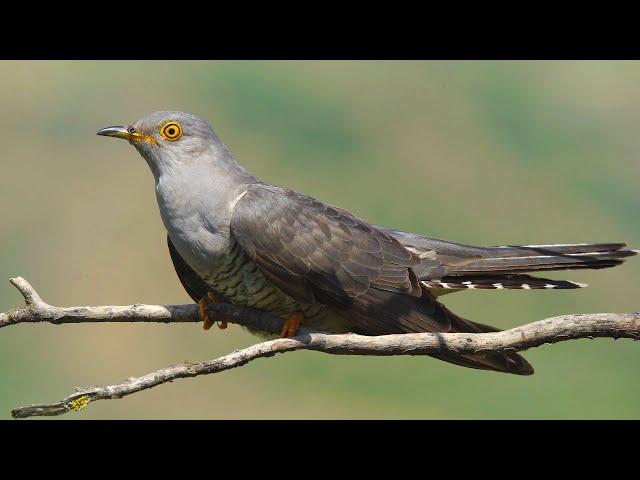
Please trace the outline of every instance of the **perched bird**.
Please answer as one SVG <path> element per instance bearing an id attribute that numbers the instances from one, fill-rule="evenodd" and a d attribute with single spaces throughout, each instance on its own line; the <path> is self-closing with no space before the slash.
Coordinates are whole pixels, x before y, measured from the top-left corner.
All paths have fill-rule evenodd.
<path id="1" fill-rule="evenodd" d="M 352 332 L 367 335 L 378 335 L 423 332 L 492 332 L 497 328 L 463 319 L 435 299 L 442 294 L 468 289 L 570 289 L 585 286 L 574 282 L 533 277 L 526 272 L 589 268 L 596 269 L 616 266 L 638 251 L 625 249 L 625 243 L 571 244 L 476 247 L 372 225 L 344 210 L 291 190 L 265 184 L 239 165 L 208 123 L 191 114 L 174 111 L 156 111 L 131 125 L 103 128 L 98 135 L 127 139 L 147 162 L 153 174 L 160 213 L 168 234 L 168 246 L 173 263 L 184 289 L 198 303 L 205 328 L 212 326 L 203 307 L 210 301 L 225 301 L 257 308 L 286 319 L 281 336 L 294 336 L 301 320 L 309 327 L 341 333 Z M 524 375 L 533 374 L 533 367 L 518 353 L 484 353 L 460 356 L 439 353 L 435 358 L 467 367 Z"/>

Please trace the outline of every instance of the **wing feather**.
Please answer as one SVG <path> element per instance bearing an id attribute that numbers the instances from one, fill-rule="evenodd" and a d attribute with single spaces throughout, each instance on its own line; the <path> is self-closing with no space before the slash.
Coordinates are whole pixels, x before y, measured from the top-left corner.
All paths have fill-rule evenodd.
<path id="1" fill-rule="evenodd" d="M 419 281 L 412 268 L 421 262 L 419 257 L 405 248 L 392 236 L 346 212 L 290 190 L 260 184 L 251 186 L 235 205 L 231 220 L 231 231 L 235 239 L 266 276 L 285 292 L 298 300 L 309 303 L 320 302 L 345 311 L 366 331 L 373 333 L 399 333 L 405 331 L 448 331 L 450 321 L 434 314 L 433 306 L 422 298 L 423 292 Z"/>

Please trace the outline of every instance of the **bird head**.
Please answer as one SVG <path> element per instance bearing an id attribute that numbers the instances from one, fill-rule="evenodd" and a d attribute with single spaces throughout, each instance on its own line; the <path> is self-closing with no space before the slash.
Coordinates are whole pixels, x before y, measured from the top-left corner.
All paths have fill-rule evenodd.
<path id="1" fill-rule="evenodd" d="M 222 145 L 209 123 L 191 114 L 175 111 L 158 111 L 144 117 L 130 125 L 106 127 L 97 132 L 97 135 L 126 139 L 133 145 L 147 162 L 155 175 L 161 173 L 164 169 L 195 161 L 208 150 Z"/>

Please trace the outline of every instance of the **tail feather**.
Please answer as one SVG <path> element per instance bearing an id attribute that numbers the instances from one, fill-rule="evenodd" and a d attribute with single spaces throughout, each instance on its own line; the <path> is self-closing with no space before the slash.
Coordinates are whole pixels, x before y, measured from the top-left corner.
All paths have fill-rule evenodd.
<path id="1" fill-rule="evenodd" d="M 494 250 L 497 256 L 546 255 L 557 255 L 586 253 L 619 251 L 626 247 L 627 243 L 579 243 L 577 244 L 551 244 L 529 245 L 516 245 L 492 247 L 486 248 L 489 250 Z"/>
<path id="2" fill-rule="evenodd" d="M 466 245 L 412 233 L 377 227 L 395 238 L 404 246 L 422 259 L 420 264 L 412 267 L 429 296 L 436 297 L 451 292 L 468 289 L 576 289 L 587 285 L 565 280 L 555 280 L 534 277 L 525 273 L 572 269 L 601 269 L 620 265 L 629 257 L 637 255 L 639 250 L 626 249 L 626 244 L 610 242 L 604 243 L 556 244 L 482 247 Z M 523 375 L 533 375 L 533 368 L 523 357 L 516 353 L 484 352 L 459 356 L 446 353 L 431 355 L 435 358 L 466 367 Z M 451 324 L 450 332 L 490 332 L 498 329 L 456 316 L 440 303 L 436 302 L 438 316 L 444 316 Z"/>
<path id="3" fill-rule="evenodd" d="M 612 267 L 622 264 L 626 258 L 637 255 L 639 250 L 626 249 L 626 243 L 618 242 L 563 244 L 541 244 L 482 247 L 457 243 L 417 234 L 378 227 L 394 237 L 407 248 L 424 259 L 422 264 L 414 269 L 422 281 L 450 276 L 489 274 L 517 274 L 527 272 L 574 269 L 599 269 Z"/>
<path id="4" fill-rule="evenodd" d="M 490 247 L 483 256 L 448 266 L 446 274 L 451 275 L 460 275 L 486 272 L 497 273 L 507 273 L 588 268 L 592 269 L 607 268 L 623 263 L 625 258 L 638 254 L 637 250 L 622 250 L 622 245 L 619 249 L 602 251 L 592 251 L 597 246 L 585 246 L 582 251 L 575 251 L 579 248 L 575 245 L 570 246 L 538 247 Z"/>
<path id="5" fill-rule="evenodd" d="M 445 276 L 438 280 L 424 280 L 420 282 L 425 286 L 430 289 L 461 290 L 466 289 L 504 289 L 508 290 L 517 289 L 573 289 L 586 287 L 586 284 L 564 280 L 559 280 L 540 278 L 522 274 L 514 274 L 512 275 L 474 275 L 452 276 Z"/>

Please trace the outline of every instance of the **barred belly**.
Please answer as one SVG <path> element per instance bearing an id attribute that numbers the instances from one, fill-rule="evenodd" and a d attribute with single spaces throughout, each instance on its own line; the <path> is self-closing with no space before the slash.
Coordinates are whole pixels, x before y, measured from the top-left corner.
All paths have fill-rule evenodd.
<path id="1" fill-rule="evenodd" d="M 201 276 L 211 289 L 233 303 L 243 305 L 265 311 L 275 316 L 286 317 L 296 311 L 301 311 L 304 315 L 303 324 L 308 327 L 344 333 L 347 329 L 343 318 L 336 312 L 322 304 L 310 304 L 299 302 L 285 293 L 264 276 L 257 267 L 242 250 L 238 243 L 233 240 L 228 255 L 224 256 L 216 265 Z M 251 329 L 252 333 L 258 333 Z"/>

